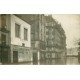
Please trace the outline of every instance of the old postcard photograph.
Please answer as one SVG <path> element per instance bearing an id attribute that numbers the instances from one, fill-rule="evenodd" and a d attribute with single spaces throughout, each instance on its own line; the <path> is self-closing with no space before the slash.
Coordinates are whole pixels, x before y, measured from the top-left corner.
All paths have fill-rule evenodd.
<path id="1" fill-rule="evenodd" d="M 33 0 L 1 0 L 0 3 L 0 79 L 3 80 L 80 80 L 80 1 L 78 0 Z"/>
<path id="2" fill-rule="evenodd" d="M 80 15 L 78 14 L 0 14 L 0 64 L 9 64 L 13 65 L 17 64 L 22 65 L 22 64 L 27 65 L 79 65 L 80 63 L 80 34 L 79 36 L 80 30 Z"/>

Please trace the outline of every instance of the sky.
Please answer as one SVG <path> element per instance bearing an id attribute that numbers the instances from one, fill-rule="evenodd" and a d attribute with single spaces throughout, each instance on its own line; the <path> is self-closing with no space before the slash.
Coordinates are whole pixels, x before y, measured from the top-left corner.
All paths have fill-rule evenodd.
<path id="1" fill-rule="evenodd" d="M 55 14 L 53 15 L 52 15 L 54 19 L 55 19 L 60 23 L 61 23 L 62 26 L 65 32 L 66 36 L 66 40 L 67 48 L 72 48 L 77 47 L 77 42 L 80 38 L 80 15 L 72 14 Z"/>

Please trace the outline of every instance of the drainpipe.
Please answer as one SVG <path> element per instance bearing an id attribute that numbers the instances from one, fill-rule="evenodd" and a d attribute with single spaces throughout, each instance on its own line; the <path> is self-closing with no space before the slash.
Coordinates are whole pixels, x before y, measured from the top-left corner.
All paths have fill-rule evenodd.
<path id="1" fill-rule="evenodd" d="M 39 62 L 40 60 L 40 52 L 38 50 L 38 65 L 41 63 Z"/>

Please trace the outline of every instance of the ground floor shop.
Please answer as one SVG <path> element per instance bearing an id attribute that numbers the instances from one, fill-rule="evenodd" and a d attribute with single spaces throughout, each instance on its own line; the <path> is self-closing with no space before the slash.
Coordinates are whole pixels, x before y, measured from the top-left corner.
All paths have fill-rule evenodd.
<path id="1" fill-rule="evenodd" d="M 27 47 L 14 45 L 11 45 L 11 63 L 15 63 L 22 62 L 32 61 L 32 58 L 31 49 Z"/>

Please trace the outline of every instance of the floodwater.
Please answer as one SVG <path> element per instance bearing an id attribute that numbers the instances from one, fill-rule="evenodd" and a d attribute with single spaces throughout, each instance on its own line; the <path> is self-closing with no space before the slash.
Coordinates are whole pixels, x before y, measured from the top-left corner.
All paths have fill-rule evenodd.
<path id="1" fill-rule="evenodd" d="M 66 64 L 69 65 L 79 65 L 80 63 L 79 59 L 77 58 L 79 57 L 67 57 Z"/>
<path id="2" fill-rule="evenodd" d="M 80 59 L 77 57 L 66 57 L 68 58 L 58 59 L 48 59 L 40 61 L 32 62 L 31 62 L 25 63 L 27 62 L 23 63 L 14 63 L 11 65 L 79 65 L 80 63 Z M 9 63 L 9 65 L 10 65 L 10 64 Z"/>
<path id="3" fill-rule="evenodd" d="M 24 63 L 19 64 L 20 65 L 79 65 L 80 63 L 80 59 L 79 61 L 78 57 L 68 57 L 65 59 L 66 58 L 60 59 L 48 59 L 40 61 L 36 62 L 38 61 L 34 62 Z M 17 64 L 17 65 L 18 65 L 18 64 Z"/>
<path id="4" fill-rule="evenodd" d="M 80 62 L 78 58 L 79 57 L 67 57 L 66 59 L 62 58 L 64 59 L 47 59 L 43 61 L 38 61 L 38 63 L 34 63 L 35 66 L 35 64 L 38 65 L 79 65 L 80 63 L 78 62 Z"/>

